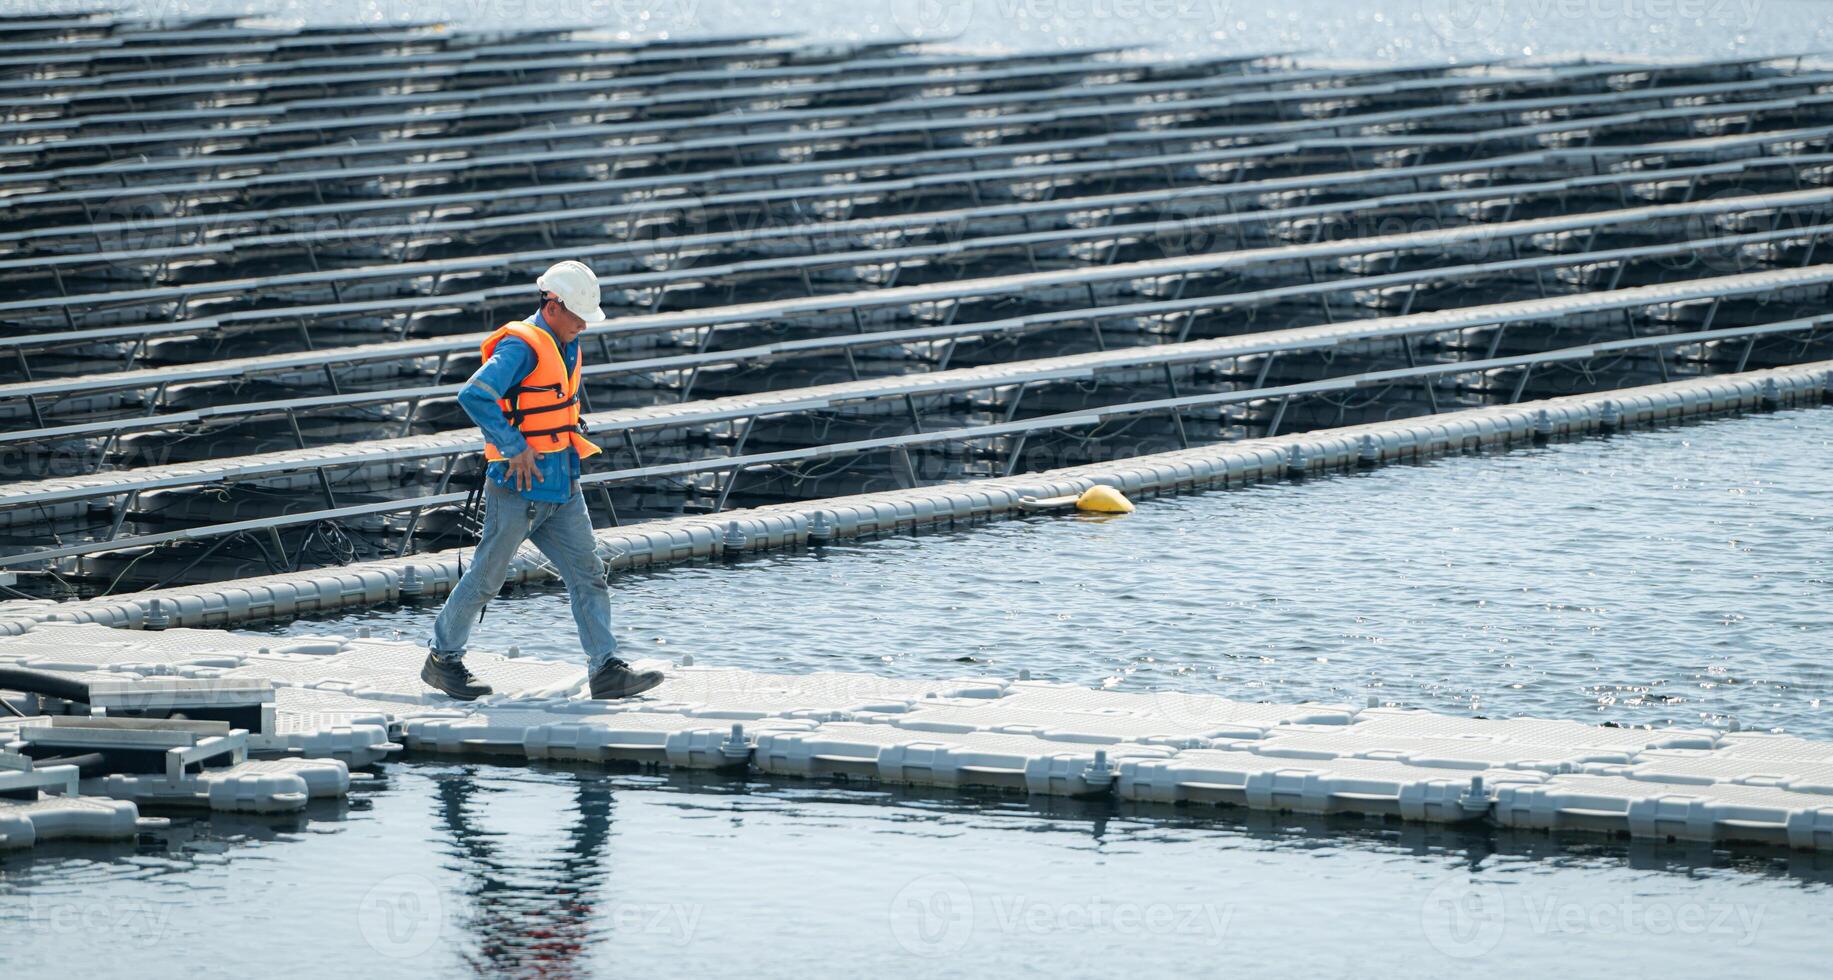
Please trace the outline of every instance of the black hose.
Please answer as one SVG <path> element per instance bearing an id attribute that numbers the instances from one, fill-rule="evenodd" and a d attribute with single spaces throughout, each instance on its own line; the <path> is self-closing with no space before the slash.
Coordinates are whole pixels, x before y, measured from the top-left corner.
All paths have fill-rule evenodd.
<path id="1" fill-rule="evenodd" d="M 41 769 L 52 766 L 69 765 L 78 766 L 79 776 L 84 778 L 107 774 L 108 770 L 104 753 L 92 752 L 77 755 L 43 758 L 35 758 L 33 762 L 34 768 Z"/>
<path id="2" fill-rule="evenodd" d="M 90 688 L 88 683 L 50 672 L 0 665 L 0 689 L 30 693 L 87 704 L 90 697 Z"/>

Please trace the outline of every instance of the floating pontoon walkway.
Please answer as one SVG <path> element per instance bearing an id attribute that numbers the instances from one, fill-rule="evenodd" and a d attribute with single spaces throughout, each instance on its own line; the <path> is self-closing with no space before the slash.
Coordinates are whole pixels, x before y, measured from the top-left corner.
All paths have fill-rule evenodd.
<path id="1" fill-rule="evenodd" d="M 838 777 L 920 786 L 1325 814 L 1351 813 L 1420 821 L 1615 834 L 1647 839 L 1754 843 L 1810 850 L 1833 850 L 1833 744 L 1774 734 L 1695 728 L 1624 728 L 1533 718 L 1475 719 L 1380 705 L 1253 703 L 1200 694 L 1092 690 L 1024 678 L 969 677 L 917 680 L 844 673 L 781 675 L 700 665 L 666 665 L 668 680 L 643 698 L 611 703 L 583 698 L 584 672 L 578 665 L 478 652 L 468 662 L 499 693 L 467 705 L 429 691 L 417 678 L 424 650 L 413 644 L 360 638 L 271 639 L 195 630 L 148 634 L 88 625 L 45 624 L 0 642 L 0 667 L 79 679 L 118 698 L 158 699 L 179 679 L 224 689 L 272 689 L 259 731 L 220 736 L 285 747 L 290 759 L 206 772 L 183 801 L 223 809 L 277 809 L 348 790 L 347 758 L 370 764 L 402 746 L 416 754 L 488 755 L 499 759 L 711 769 L 745 769 L 785 778 Z M 131 836 L 135 825 L 132 802 L 54 796 L 27 802 L 0 801 L 0 849 L 60 836 Z M 0 722 L 0 738 L 28 750 L 88 721 L 82 715 Z M 156 776 L 121 776 L 89 783 L 97 795 L 160 804 L 181 799 Z M 73 766 L 18 773 L 0 769 L 0 791 L 74 780 Z M 203 756 L 209 744 L 172 750 Z"/>

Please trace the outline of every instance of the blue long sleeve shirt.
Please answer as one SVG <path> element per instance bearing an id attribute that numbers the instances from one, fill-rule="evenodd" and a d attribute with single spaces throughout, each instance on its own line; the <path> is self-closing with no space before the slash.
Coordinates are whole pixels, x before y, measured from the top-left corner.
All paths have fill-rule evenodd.
<path id="1" fill-rule="evenodd" d="M 511 424 L 497 401 L 522 381 L 536 368 L 537 354 L 528 344 L 515 336 L 506 336 L 460 391 L 457 400 L 462 409 L 504 456 L 514 456 L 529 447 L 519 430 Z M 582 470 L 578 451 L 569 448 L 540 454 L 537 465 L 541 480 L 519 494 L 527 500 L 560 503 L 569 500 Z M 487 478 L 506 488 L 515 490 L 506 462 L 498 461 L 488 464 Z M 562 344 L 554 337 L 569 373 L 578 364 L 579 341 Z M 551 334 L 555 334 L 538 312 L 527 321 Z"/>

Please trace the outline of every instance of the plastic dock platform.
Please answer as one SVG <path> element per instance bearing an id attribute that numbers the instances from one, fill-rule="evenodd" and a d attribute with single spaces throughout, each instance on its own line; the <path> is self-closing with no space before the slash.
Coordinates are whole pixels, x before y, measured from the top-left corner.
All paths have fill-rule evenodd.
<path id="1" fill-rule="evenodd" d="M 752 768 L 780 776 L 861 778 L 899 784 L 1325 814 L 1348 813 L 1437 822 L 1486 822 L 1505 827 L 1592 831 L 1636 837 L 1833 849 L 1833 744 L 1757 732 L 1601 727 L 1561 720 L 1466 718 L 1374 705 L 1247 703 L 1210 695 L 1100 691 L 1024 679 L 969 677 L 923 681 L 843 673 L 787 675 L 703 666 L 665 665 L 670 678 L 646 697 L 614 703 L 583 698 L 584 669 L 572 664 L 486 653 L 473 654 L 473 669 L 499 693 L 469 705 L 445 699 L 418 682 L 422 647 L 362 637 L 274 641 L 205 630 L 129 632 L 93 625 L 43 624 L 20 636 L 0 638 L 0 663 L 156 688 L 160 677 L 271 683 L 280 727 L 301 734 L 290 759 L 247 763 L 178 784 L 153 777 L 113 777 L 95 789 L 107 796 L 158 803 L 185 795 L 213 808 L 258 811 L 301 805 L 307 796 L 340 796 L 350 784 L 342 761 L 324 761 L 338 732 L 373 725 L 417 753 L 695 768 Z M 0 847 L 66 835 L 109 837 L 133 831 L 131 807 L 87 798 L 0 802 Z M 0 790 L 44 784 L 67 792 L 73 779 L 45 769 L 36 784 L 0 768 Z M 63 730 L 39 720 L 13 720 L 10 738 L 31 740 Z M 59 725 L 81 726 L 81 717 L 57 716 Z"/>

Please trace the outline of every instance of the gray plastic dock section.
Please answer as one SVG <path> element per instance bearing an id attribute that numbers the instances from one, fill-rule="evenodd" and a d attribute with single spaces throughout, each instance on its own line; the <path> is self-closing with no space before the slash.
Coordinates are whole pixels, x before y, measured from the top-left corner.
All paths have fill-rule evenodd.
<path id="1" fill-rule="evenodd" d="M 1106 483 L 1138 496 L 1222 488 L 1404 460 L 1414 460 L 1628 428 L 1677 423 L 1690 419 L 1792 406 L 1819 405 L 1827 397 L 1832 360 L 1785 368 L 1686 380 L 1671 383 L 1223 444 L 1034 474 L 731 511 L 714 518 L 687 517 L 639 523 L 598 531 L 599 550 L 612 571 L 708 558 L 734 551 L 748 552 L 806 545 L 814 535 L 831 540 L 920 528 L 974 523 L 1021 511 L 1025 497 L 1052 498 Z M 219 626 L 443 595 L 457 582 L 466 548 L 431 554 L 70 603 L 23 602 L 0 607 L 0 634 L 24 632 L 40 621 L 88 622 L 138 629 L 151 619 L 174 626 Z M 510 582 L 539 582 L 551 576 L 551 568 L 528 548 L 510 568 Z"/>
<path id="2" fill-rule="evenodd" d="M 248 649 L 250 638 L 212 631 L 151 634 L 87 625 L 43 624 L 22 636 L 0 638 L 0 662 L 44 663 L 39 651 L 58 647 L 131 685 L 139 674 L 110 656 L 117 650 L 195 677 L 263 678 L 290 695 L 280 710 L 300 729 L 355 715 L 388 727 L 414 752 L 706 769 L 756 769 L 788 777 L 842 776 L 937 788 L 987 787 L 1046 796 L 1110 797 L 1145 803 L 1208 803 L 1286 812 L 1382 815 L 1420 821 L 1625 833 L 1644 838 L 1775 844 L 1810 850 L 1833 849 L 1833 745 L 1783 735 L 1696 728 L 1623 728 L 1535 718 L 1479 719 L 1382 706 L 1253 703 L 1200 693 L 1095 690 L 1036 681 L 981 677 L 926 680 L 821 672 L 798 675 L 663 664 L 669 677 L 647 697 L 612 703 L 584 698 L 580 665 L 477 653 L 477 668 L 499 691 L 478 703 L 456 703 L 428 691 L 415 676 L 424 651 L 409 643 L 335 637 L 297 643 L 292 653 Z M 314 759 L 242 764 L 185 780 L 118 776 L 84 788 L 164 804 L 261 811 L 298 808 L 307 798 L 341 796 L 350 785 L 343 762 Z M 18 847 L 59 831 L 105 836 L 133 828 L 132 810 L 80 799 L 53 812 L 54 803 L 0 804 L 0 847 Z M 237 666 L 197 666 L 200 658 Z"/>

